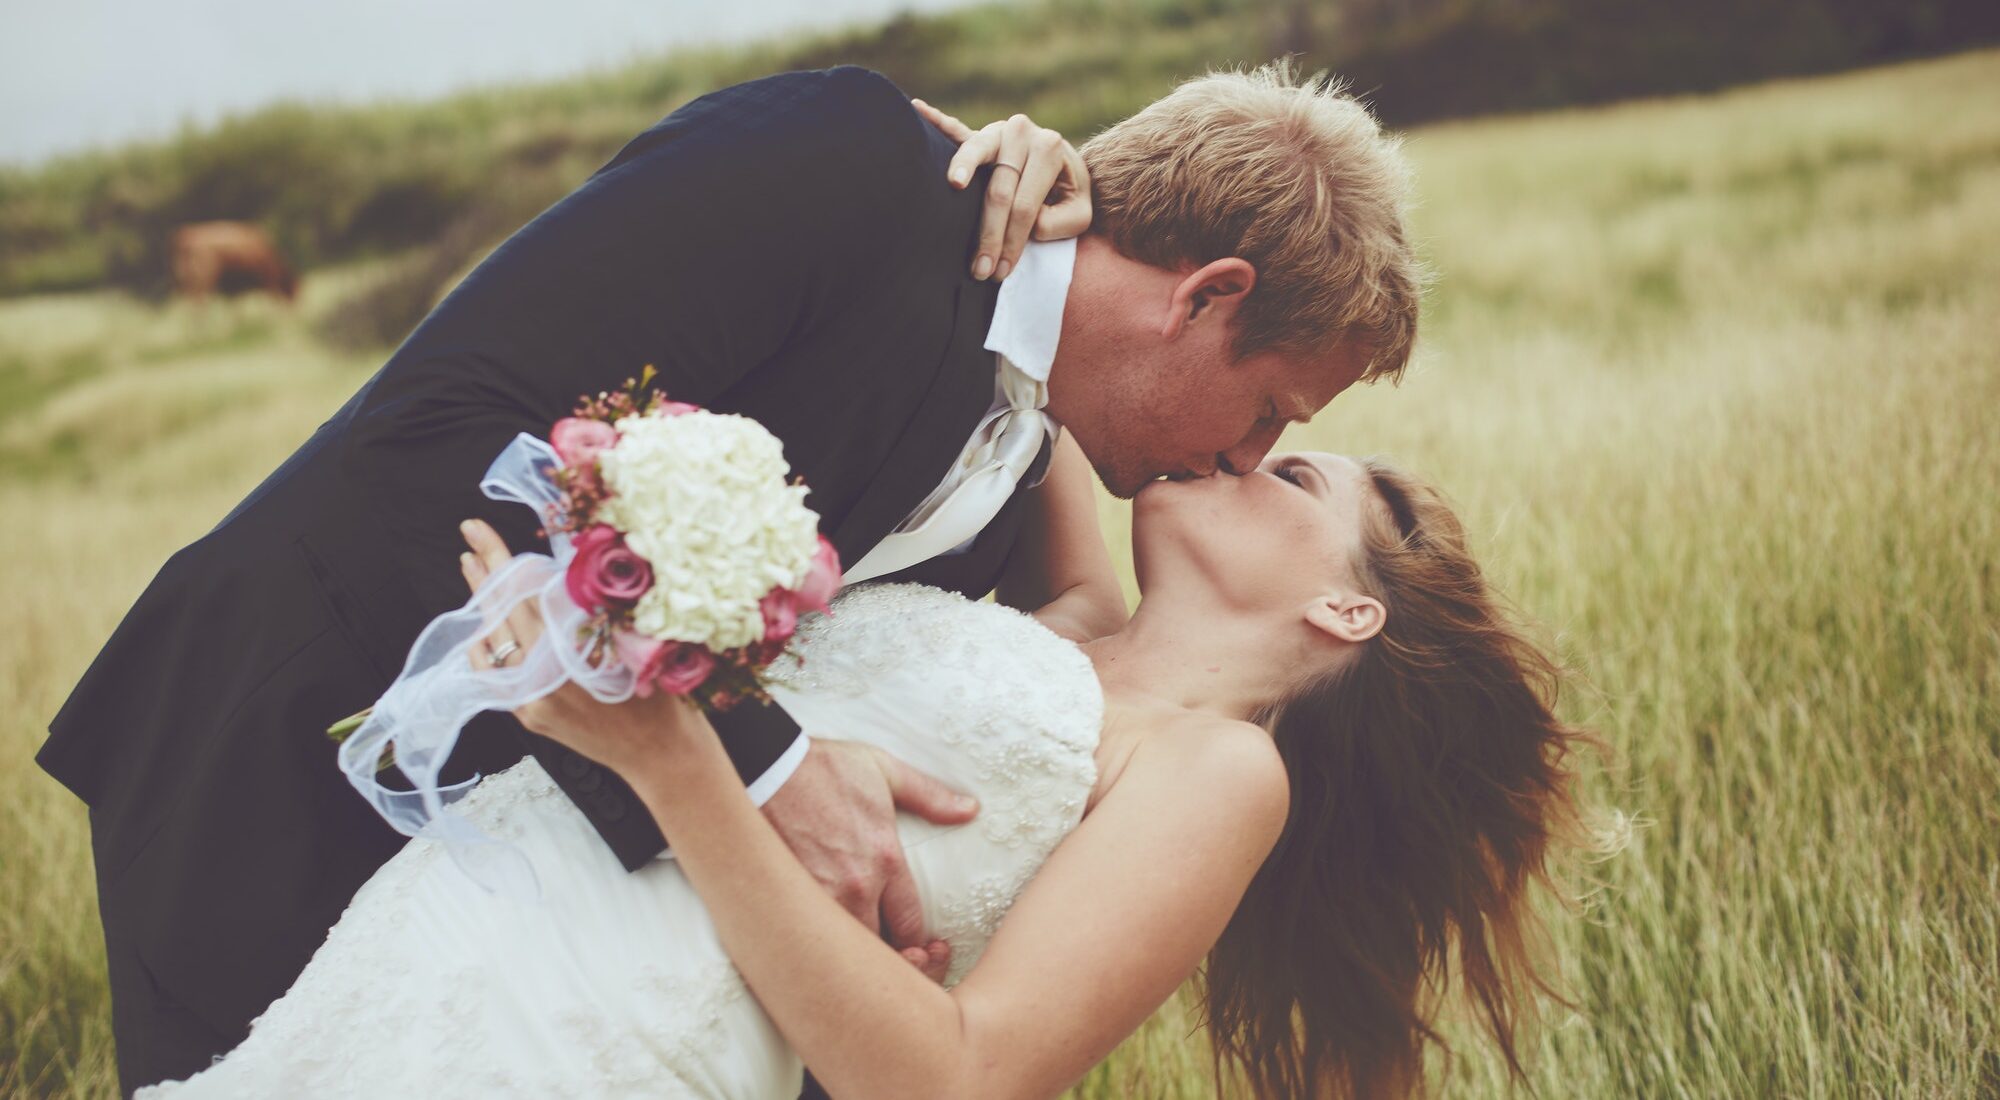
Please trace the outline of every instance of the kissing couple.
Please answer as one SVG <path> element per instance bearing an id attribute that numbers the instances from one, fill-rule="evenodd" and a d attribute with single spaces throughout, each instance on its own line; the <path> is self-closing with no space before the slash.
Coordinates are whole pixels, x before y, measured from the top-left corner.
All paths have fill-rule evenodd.
<path id="1" fill-rule="evenodd" d="M 420 324 L 377 374 L 211 532 L 168 560 L 54 719 L 39 762 L 89 805 L 122 1087 L 147 1098 L 399 1096 L 1047 1097 L 1071 1087 L 1193 976 L 1219 1069 L 1265 1097 L 1388 1096 L 1416 1090 L 1443 994 L 1460 991 L 1517 1073 L 1515 1032 L 1545 981 L 1531 896 L 1576 830 L 1571 729 L 1552 712 L 1557 666 L 1504 611 L 1440 493 L 1380 459 L 1270 452 L 1280 434 L 1356 383 L 1399 378 L 1415 340 L 1421 279 L 1403 216 L 1408 175 L 1395 145 L 1352 97 L 1277 65 L 1194 79 L 1076 149 L 1021 117 L 974 132 L 858 67 L 785 74 L 714 92 L 675 111 L 494 251 Z M 450 812 L 525 853 L 540 883 L 535 900 L 486 890 L 424 833 L 410 840 L 357 798 L 322 731 L 388 689 L 418 633 L 543 537 L 535 514 L 480 495 L 485 467 L 520 432 L 541 433 L 583 394 L 615 389 L 647 364 L 669 398 L 752 418 L 780 440 L 849 586 L 771 669 L 772 704 L 707 713 L 674 695 L 607 704 L 572 686 L 469 724 L 446 777 L 473 786 Z M 1131 504 L 1140 607 L 1129 615 L 1098 528 L 1093 479 Z M 481 675 L 504 675 L 544 627 L 524 604 L 471 651 Z"/>

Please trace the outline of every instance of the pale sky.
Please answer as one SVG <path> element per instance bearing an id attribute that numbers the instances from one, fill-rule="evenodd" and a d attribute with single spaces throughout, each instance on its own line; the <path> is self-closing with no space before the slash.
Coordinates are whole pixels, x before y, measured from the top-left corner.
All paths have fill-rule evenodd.
<path id="1" fill-rule="evenodd" d="M 205 122 L 282 97 L 358 100 L 382 96 L 429 96 L 462 86 L 560 75 L 693 43 L 742 40 L 795 29 L 873 22 L 901 11 L 930 11 L 965 5 L 970 0 L 172 0 L 0 0 L 0 163 L 20 164 L 83 147 L 172 133 L 184 118 Z"/>

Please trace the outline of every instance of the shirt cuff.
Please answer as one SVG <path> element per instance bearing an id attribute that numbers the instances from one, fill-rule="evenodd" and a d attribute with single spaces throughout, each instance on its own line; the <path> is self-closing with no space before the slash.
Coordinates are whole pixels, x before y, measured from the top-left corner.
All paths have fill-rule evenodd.
<path id="1" fill-rule="evenodd" d="M 788 749 L 760 776 L 745 788 L 754 805 L 762 807 L 795 772 L 805 758 L 810 747 L 810 738 L 802 731 Z"/>
<path id="2" fill-rule="evenodd" d="M 760 776 L 745 789 L 753 804 L 762 807 L 795 772 L 805 758 L 810 747 L 810 738 L 802 731 L 789 748 Z M 670 847 L 661 851 L 655 858 L 662 861 L 674 861 L 676 857 Z"/>

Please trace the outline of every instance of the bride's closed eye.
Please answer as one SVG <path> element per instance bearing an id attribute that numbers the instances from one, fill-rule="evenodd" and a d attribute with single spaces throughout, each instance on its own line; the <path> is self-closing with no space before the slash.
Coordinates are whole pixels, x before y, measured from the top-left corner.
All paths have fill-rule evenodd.
<path id="1" fill-rule="evenodd" d="M 1272 472 L 1276 476 L 1300 488 L 1306 488 L 1298 472 L 1296 464 L 1287 463 L 1274 468 Z"/>

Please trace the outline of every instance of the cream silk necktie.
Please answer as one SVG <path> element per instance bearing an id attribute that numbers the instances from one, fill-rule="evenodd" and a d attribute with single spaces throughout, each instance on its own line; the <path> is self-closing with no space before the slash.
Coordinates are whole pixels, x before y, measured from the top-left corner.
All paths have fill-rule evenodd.
<path id="1" fill-rule="evenodd" d="M 926 502 L 844 573 L 844 583 L 851 584 L 891 574 L 945 553 L 974 537 L 997 515 L 1036 460 L 1046 440 L 1051 440 L 1059 428 L 1042 410 L 1048 400 L 1046 384 L 1033 378 L 1001 355 L 996 383 L 1008 404 L 990 413 L 973 435 L 977 443 L 960 459 L 970 471 L 949 493 Z"/>

